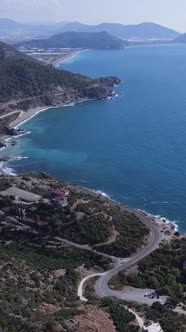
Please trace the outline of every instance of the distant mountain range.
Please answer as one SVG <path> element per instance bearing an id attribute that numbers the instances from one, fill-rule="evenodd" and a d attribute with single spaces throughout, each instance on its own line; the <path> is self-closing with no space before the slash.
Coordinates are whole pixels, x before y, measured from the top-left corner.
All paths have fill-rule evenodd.
<path id="1" fill-rule="evenodd" d="M 171 40 L 177 38 L 180 34 L 173 30 L 154 23 L 143 23 L 136 25 L 125 25 L 113 23 L 104 23 L 97 25 L 88 25 L 82 24 L 78 22 L 68 23 L 63 26 L 63 31 L 72 31 L 81 32 L 79 31 L 95 32 L 106 31 L 115 36 L 122 39 L 129 40 L 144 40 L 148 39 Z"/>
<path id="2" fill-rule="evenodd" d="M 106 31 L 116 37 L 121 39 L 128 40 L 172 40 L 178 38 L 181 34 L 173 30 L 157 24 L 147 22 L 135 25 L 126 25 L 114 23 L 102 23 L 98 25 L 90 25 L 82 24 L 78 22 L 62 22 L 50 24 L 25 24 L 21 23 L 8 19 L 0 19 L 0 40 L 8 41 L 14 43 L 20 41 L 27 40 L 35 38 L 44 38 L 49 37 L 53 35 L 68 31 L 81 32 L 99 32 Z"/>
<path id="3" fill-rule="evenodd" d="M 173 41 L 176 43 L 186 43 L 186 33 L 180 36 Z"/>
<path id="4" fill-rule="evenodd" d="M 50 36 L 57 33 L 62 31 L 63 28 L 66 23 L 62 22 L 54 24 L 38 24 L 20 23 L 13 20 L 7 19 L 1 19 L 0 17 L 0 40 L 9 42 L 13 43 L 18 41 L 21 40 L 28 40 L 28 39 L 41 37 Z"/>
<path id="5" fill-rule="evenodd" d="M 35 40 L 28 41 L 17 44 L 16 46 L 21 47 L 19 46 L 30 48 L 75 48 L 98 49 L 121 49 L 129 43 L 124 41 L 112 35 L 105 31 L 102 32 L 66 32 L 59 34 L 53 36 L 47 39 L 43 39 Z"/>

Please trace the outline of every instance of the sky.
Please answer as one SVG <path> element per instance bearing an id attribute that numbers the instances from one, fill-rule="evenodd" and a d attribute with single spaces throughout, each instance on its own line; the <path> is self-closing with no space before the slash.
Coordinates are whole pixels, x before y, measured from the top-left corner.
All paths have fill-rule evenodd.
<path id="1" fill-rule="evenodd" d="M 104 22 L 114 22 L 126 24 L 134 24 L 144 22 L 153 22 L 161 24 L 181 32 L 186 32 L 186 0 L 0 0 L 0 18 L 9 18 L 23 22 L 35 22 L 33 21 L 42 22 L 77 21 L 84 23 L 93 24 Z"/>

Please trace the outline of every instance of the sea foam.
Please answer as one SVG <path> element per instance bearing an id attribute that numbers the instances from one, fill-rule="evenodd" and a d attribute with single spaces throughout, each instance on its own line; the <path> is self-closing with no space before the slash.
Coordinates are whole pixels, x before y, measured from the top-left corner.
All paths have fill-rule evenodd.
<path id="1" fill-rule="evenodd" d="M 99 190 L 94 190 L 94 192 L 103 196 L 110 199 L 110 196 L 103 191 Z"/>

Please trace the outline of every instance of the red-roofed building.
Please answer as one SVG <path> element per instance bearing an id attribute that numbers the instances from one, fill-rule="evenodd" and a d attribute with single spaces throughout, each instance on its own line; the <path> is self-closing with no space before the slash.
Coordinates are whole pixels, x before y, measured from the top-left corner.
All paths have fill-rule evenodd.
<path id="1" fill-rule="evenodd" d="M 69 193 L 69 190 L 65 188 L 57 188 L 59 189 L 54 189 L 52 192 L 55 197 L 54 196 L 53 201 L 58 203 L 62 205 L 63 206 L 67 206 L 68 204 L 67 197 Z"/>

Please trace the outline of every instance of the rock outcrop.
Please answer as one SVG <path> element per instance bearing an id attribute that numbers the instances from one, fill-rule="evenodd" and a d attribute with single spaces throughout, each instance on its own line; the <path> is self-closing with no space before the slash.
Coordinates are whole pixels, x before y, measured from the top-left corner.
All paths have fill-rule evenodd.
<path id="1" fill-rule="evenodd" d="M 0 121 L 0 136 L 12 136 L 17 135 L 17 131 L 14 129 L 10 129 L 9 126 L 4 123 L 5 122 Z"/>
<path id="2" fill-rule="evenodd" d="M 111 76 L 107 77 L 102 77 L 96 80 L 100 83 L 105 86 L 113 86 L 118 85 L 122 82 L 121 81 L 117 76 Z"/>

